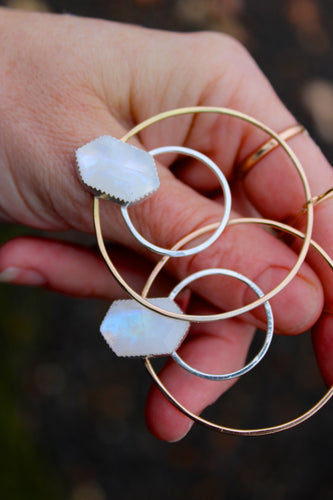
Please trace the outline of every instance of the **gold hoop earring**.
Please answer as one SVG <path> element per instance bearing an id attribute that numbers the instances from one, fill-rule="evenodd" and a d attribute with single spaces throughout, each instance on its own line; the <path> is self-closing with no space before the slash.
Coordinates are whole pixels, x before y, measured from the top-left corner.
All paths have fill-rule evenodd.
<path id="1" fill-rule="evenodd" d="M 258 436 L 272 434 L 284 431 L 292 428 L 304 422 L 311 417 L 325 405 L 333 397 L 333 386 L 331 386 L 321 399 L 311 408 L 306 412 L 294 419 L 276 426 L 253 429 L 242 429 L 232 428 L 216 424 L 201 417 L 195 414 L 186 408 L 170 393 L 157 374 L 152 365 L 149 356 L 144 359 L 145 367 L 159 389 L 168 400 L 174 406 L 185 415 L 195 422 L 211 430 L 221 433 L 244 436 Z M 234 226 L 240 224 L 258 224 L 274 228 L 300 238 L 304 239 L 305 235 L 301 232 L 285 224 L 267 219 L 251 218 L 240 218 L 229 221 L 229 226 Z M 164 257 L 157 264 L 150 275 L 142 292 L 142 296 L 146 297 L 154 281 L 169 259 L 168 257 Z M 178 242 L 174 247 L 176 249 L 207 232 L 211 231 L 215 228 L 216 224 L 212 224 L 189 234 Z M 311 240 L 310 244 L 324 259 L 333 271 L 333 261 L 320 245 Z"/>
<path id="2" fill-rule="evenodd" d="M 116 280 L 131 297 L 143 306 L 164 316 L 184 321 L 206 322 L 229 318 L 249 311 L 269 300 L 281 291 L 295 276 L 303 263 L 308 251 L 311 239 L 313 224 L 313 207 L 311 203 L 308 204 L 306 227 L 304 240 L 296 262 L 286 277 L 282 280 L 280 284 L 262 297 L 257 299 L 251 303 L 234 310 L 213 315 L 195 315 L 183 314 L 166 310 L 148 301 L 127 284 L 115 267 L 106 249 L 103 238 L 100 217 L 100 210 L 99 197 L 95 195 L 93 207 L 93 212 L 95 231 L 98 244 L 100 251 L 107 266 Z M 170 118 L 187 114 L 213 113 L 230 116 L 244 121 L 253 125 L 269 134 L 284 150 L 292 162 L 298 173 L 304 190 L 305 204 L 311 199 L 311 194 L 309 185 L 303 169 L 297 157 L 285 141 L 275 132 L 265 125 L 250 116 L 235 110 L 219 107 L 190 107 L 186 108 L 181 108 L 161 113 L 142 122 L 131 130 L 121 138 L 121 141 L 126 142 L 133 137 L 148 127 L 163 120 Z"/>

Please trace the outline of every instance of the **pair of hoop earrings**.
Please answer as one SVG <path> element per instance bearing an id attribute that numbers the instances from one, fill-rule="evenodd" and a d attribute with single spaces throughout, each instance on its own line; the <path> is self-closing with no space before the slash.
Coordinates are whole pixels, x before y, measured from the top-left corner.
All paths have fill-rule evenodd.
<path id="1" fill-rule="evenodd" d="M 314 247 L 333 270 L 333 261 L 319 245 L 311 240 L 313 224 L 313 205 L 331 196 L 332 190 L 317 198 L 312 198 L 306 176 L 298 159 L 285 140 L 305 130 L 297 125 L 279 134 L 253 118 L 238 111 L 219 107 L 192 107 L 176 109 L 159 114 L 139 124 L 119 140 L 108 136 L 101 137 L 79 148 L 76 153 L 79 175 L 83 183 L 94 195 L 93 213 L 95 230 L 99 249 L 111 273 L 133 300 L 114 301 L 101 325 L 102 335 L 119 356 L 140 356 L 144 358 L 145 367 L 159 388 L 171 403 L 191 419 L 215 431 L 241 435 L 258 435 L 275 433 L 295 426 L 304 421 L 321 408 L 333 396 L 333 386 L 329 389 L 322 399 L 310 410 L 294 420 L 277 426 L 258 429 L 235 429 L 218 425 L 192 413 L 173 397 L 159 378 L 150 361 L 150 355 L 169 355 L 182 367 L 197 376 L 210 380 L 226 380 L 243 375 L 256 366 L 268 350 L 274 332 L 274 322 L 269 300 L 276 295 L 294 278 L 305 259 L 310 246 Z M 272 220 L 255 218 L 230 219 L 231 201 L 230 189 L 227 181 L 219 168 L 211 159 L 195 150 L 178 146 L 167 146 L 155 149 L 148 153 L 126 143 L 130 139 L 151 125 L 165 119 L 186 114 L 194 114 L 215 113 L 240 119 L 255 126 L 270 135 L 271 139 L 243 162 L 240 169 L 245 173 L 274 148 L 278 146 L 282 147 L 296 168 L 303 186 L 305 201 L 306 230 L 304 234 L 290 226 Z M 158 189 L 159 181 L 153 158 L 158 154 L 175 153 L 189 156 L 200 161 L 216 175 L 224 195 L 224 212 L 219 223 L 211 224 L 187 235 L 170 249 L 161 248 L 145 239 L 135 228 L 128 213 L 128 206 L 143 200 Z M 266 294 L 246 276 L 229 269 L 204 269 L 185 278 L 172 290 L 168 297 L 147 300 L 150 288 L 160 272 L 169 259 L 189 256 L 203 251 L 221 236 L 225 227 L 238 224 L 259 224 L 296 236 L 302 240 L 301 248 L 295 264 L 280 284 Z M 176 352 L 178 347 L 185 337 L 191 322 L 207 322 L 234 317 L 252 310 L 260 305 L 264 306 L 267 319 L 267 329 L 264 343 L 259 353 L 244 367 L 231 373 L 217 374 L 203 372 L 187 364 Z M 154 268 L 141 294 L 132 289 L 119 273 L 110 258 L 105 246 L 101 227 L 99 199 L 109 199 L 119 204 L 122 215 L 130 231 L 140 244 L 163 257 Z M 213 275 L 220 275 L 232 277 L 245 283 L 254 291 L 258 298 L 251 303 L 231 311 L 209 315 L 197 315 L 185 314 L 174 301 L 180 291 L 197 279 Z M 185 245 L 208 233 L 213 233 L 203 242 L 193 247 L 182 249 Z"/>

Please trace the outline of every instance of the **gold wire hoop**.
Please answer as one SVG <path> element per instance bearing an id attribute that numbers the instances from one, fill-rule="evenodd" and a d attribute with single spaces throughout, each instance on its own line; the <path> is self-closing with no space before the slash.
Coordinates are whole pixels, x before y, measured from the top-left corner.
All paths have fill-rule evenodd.
<path id="1" fill-rule="evenodd" d="M 271 152 L 279 146 L 278 142 L 273 138 L 264 143 L 251 154 L 240 163 L 239 167 L 240 173 L 244 176 L 261 160 Z M 280 138 L 286 141 L 294 137 L 300 133 L 307 133 L 307 132 L 304 126 L 300 124 L 296 124 L 278 133 Z"/>
<path id="2" fill-rule="evenodd" d="M 326 404 L 330 400 L 333 395 L 333 384 L 320 400 L 310 409 L 298 417 L 279 425 L 255 429 L 240 429 L 227 427 L 216 424 L 201 417 L 193 413 L 185 407 L 170 393 L 157 374 L 152 365 L 148 356 L 143 361 L 148 372 L 159 389 L 168 400 L 179 410 L 193 421 L 205 427 L 217 432 L 234 435 L 251 436 L 257 436 L 277 433 L 295 427 L 310 418 Z M 267 219 L 253 218 L 239 218 L 230 220 L 228 225 L 249 224 L 259 224 L 275 228 L 305 240 L 305 234 L 285 224 Z M 179 248 L 207 232 L 214 230 L 217 224 L 211 224 L 190 233 L 180 240 L 172 249 Z M 146 297 L 155 279 L 169 259 L 167 255 L 161 259 L 156 265 L 148 279 L 142 292 L 142 296 Z M 324 259 L 333 271 L 333 261 L 321 246 L 311 239 L 310 244 Z"/>
<path id="3" fill-rule="evenodd" d="M 230 116 L 244 121 L 253 125 L 269 134 L 283 148 L 295 167 L 299 175 L 303 186 L 305 197 L 305 203 L 308 204 L 305 236 L 304 237 L 302 246 L 296 262 L 285 278 L 274 288 L 262 297 L 257 299 L 246 305 L 233 310 L 217 314 L 207 315 L 193 315 L 176 313 L 165 310 L 149 302 L 133 289 L 126 282 L 119 273 L 111 260 L 105 246 L 101 228 L 99 201 L 98 197 L 94 197 L 93 210 L 94 223 L 96 236 L 99 248 L 106 264 L 116 280 L 131 297 L 145 307 L 164 316 L 184 321 L 203 322 L 207 322 L 230 318 L 247 312 L 257 307 L 270 299 L 281 291 L 296 275 L 306 257 L 310 244 L 313 225 L 313 204 L 309 202 L 312 199 L 307 178 L 299 160 L 295 154 L 284 140 L 275 132 L 265 125 L 250 116 L 235 110 L 221 107 L 190 107 L 175 109 L 158 114 L 142 122 L 133 128 L 125 135 L 120 139 L 125 142 L 148 127 L 165 119 L 187 114 L 214 113 Z"/>

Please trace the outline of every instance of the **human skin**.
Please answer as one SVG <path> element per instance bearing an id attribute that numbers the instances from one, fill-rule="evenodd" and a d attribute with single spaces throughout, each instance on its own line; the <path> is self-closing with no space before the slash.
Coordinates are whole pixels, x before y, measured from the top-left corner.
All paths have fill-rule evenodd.
<path id="1" fill-rule="evenodd" d="M 96 137 L 107 134 L 120 138 L 137 123 L 164 110 L 197 105 L 230 107 L 251 115 L 278 132 L 295 123 L 295 119 L 279 100 L 269 83 L 245 49 L 229 36 L 213 33 L 180 34 L 157 31 L 98 20 L 0 10 L 0 220 L 50 231 L 76 230 L 93 234 L 92 196 L 81 184 L 76 173 L 75 150 Z M 238 120 L 210 114 L 163 121 L 141 133 L 132 143 L 147 149 L 167 144 L 192 147 L 211 157 L 221 168 L 230 181 L 233 197 L 233 216 L 248 214 L 250 203 L 263 217 L 285 220 L 297 214 L 304 204 L 304 193 L 296 172 L 283 152 L 278 149 L 266 156 L 241 181 L 237 175 L 237 165 L 267 140 L 267 136 L 256 128 Z M 97 254 L 86 248 L 54 241 L 50 239 L 17 238 L 4 244 L 0 251 L 0 279 L 5 282 L 41 286 L 72 295 L 112 299 L 125 297 Z M 165 162 L 158 165 L 161 186 L 153 196 L 131 210 L 134 225 L 150 240 L 167 248 L 196 227 L 221 219 L 221 199 L 213 195 L 218 185 L 210 173 L 195 163 L 186 162 L 177 169 L 176 176 L 169 168 L 173 159 L 160 157 Z M 314 349 L 323 378 L 328 385 L 333 384 L 333 277 L 320 256 L 311 254 L 293 281 L 277 296 L 271 300 L 277 333 L 298 334 L 312 328 Z M 294 249 L 257 226 L 230 227 L 212 247 L 190 258 L 172 260 L 167 271 L 174 282 L 199 269 L 216 266 L 233 269 L 246 275 L 267 292 L 283 279 L 296 260 Z M 266 327 L 262 307 L 238 319 L 194 325 L 190 336 L 178 351 L 190 364 L 211 372 L 227 372 L 242 367 L 256 325 Z M 106 201 L 102 205 L 104 236 L 116 245 L 114 251 L 121 271 L 140 290 L 147 276 L 143 263 L 158 258 L 143 250 L 128 232 L 116 205 Z M 230 387 L 231 382 L 212 383 L 191 375 L 169 361 L 160 375 L 173 394 L 197 414 Z M 193 289 L 198 296 L 190 305 L 190 311 L 197 313 L 236 308 L 252 299 L 247 289 L 237 281 L 212 278 L 193 283 Z M 158 438 L 171 441 L 178 440 L 188 432 L 191 422 L 170 405 L 156 389 L 152 388 L 147 399 L 146 414 L 147 425 Z M 311 138 L 302 133 L 289 141 L 300 160 L 308 177 L 312 195 L 318 195 L 333 186 L 333 170 Z M 316 207 L 313 237 L 332 257 L 333 251 L 333 201 L 326 201 Z M 297 227 L 305 229 L 302 217 Z"/>

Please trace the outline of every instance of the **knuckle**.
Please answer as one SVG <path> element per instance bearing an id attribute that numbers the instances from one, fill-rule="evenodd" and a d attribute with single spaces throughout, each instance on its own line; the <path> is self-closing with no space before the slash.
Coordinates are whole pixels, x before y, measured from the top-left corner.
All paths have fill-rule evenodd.
<path id="1" fill-rule="evenodd" d="M 208 59 L 216 57 L 230 58 L 235 59 L 233 58 L 248 60 L 252 59 L 246 47 L 238 40 L 230 35 L 224 33 L 203 31 L 201 32 L 192 34 L 197 51 L 196 53 L 198 54 L 202 53 L 206 60 L 208 54 Z"/>
<path id="2" fill-rule="evenodd" d="M 198 78 L 205 80 L 204 89 L 200 97 L 200 103 L 211 102 L 213 96 L 215 101 L 222 96 L 224 104 L 234 108 L 235 103 L 241 96 L 245 96 L 249 100 L 257 96 L 257 87 L 254 85 L 249 85 L 249 75 L 254 82 L 258 71 L 258 66 L 246 48 L 241 42 L 229 35 L 215 32 L 202 32 L 197 34 L 193 34 L 194 40 L 192 49 L 196 65 L 201 68 L 198 74 Z"/>

